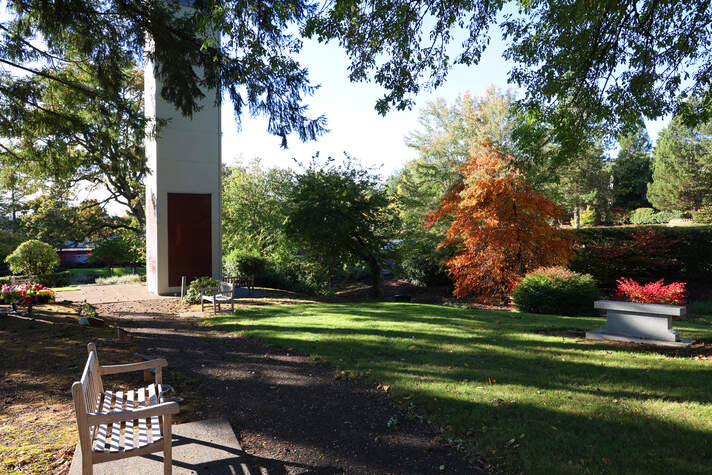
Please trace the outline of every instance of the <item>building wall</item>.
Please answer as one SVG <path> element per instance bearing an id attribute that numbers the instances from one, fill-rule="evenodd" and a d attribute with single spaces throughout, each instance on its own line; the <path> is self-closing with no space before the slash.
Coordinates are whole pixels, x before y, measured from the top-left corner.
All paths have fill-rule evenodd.
<path id="1" fill-rule="evenodd" d="M 156 77 L 153 63 L 148 59 L 145 64 L 145 112 L 147 116 L 170 119 L 169 123 L 161 129 L 157 137 L 147 137 L 145 143 L 146 155 L 150 172 L 145 179 L 146 195 L 147 286 L 150 291 L 160 294 L 179 292 L 180 287 L 168 287 L 168 252 L 167 213 L 167 193 L 190 193 L 211 194 L 211 206 L 212 264 L 213 278 L 220 279 L 222 266 L 221 205 L 221 135 L 220 108 L 214 104 L 215 91 L 202 91 L 205 95 L 200 104 L 202 108 L 190 118 L 184 116 L 171 104 L 160 97 L 160 79 Z M 152 47 L 149 40 L 148 48 Z"/>

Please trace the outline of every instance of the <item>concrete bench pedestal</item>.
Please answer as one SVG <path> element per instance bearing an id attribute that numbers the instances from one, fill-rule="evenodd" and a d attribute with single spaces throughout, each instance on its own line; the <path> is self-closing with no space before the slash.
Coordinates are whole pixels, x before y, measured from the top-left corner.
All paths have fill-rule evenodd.
<path id="1" fill-rule="evenodd" d="M 598 329 L 586 332 L 586 338 L 591 339 L 626 341 L 671 346 L 688 346 L 692 341 L 682 340 L 672 328 L 672 317 L 685 315 L 687 307 L 681 306 L 602 300 L 594 302 L 594 308 L 606 310 L 607 318 L 606 324 Z"/>

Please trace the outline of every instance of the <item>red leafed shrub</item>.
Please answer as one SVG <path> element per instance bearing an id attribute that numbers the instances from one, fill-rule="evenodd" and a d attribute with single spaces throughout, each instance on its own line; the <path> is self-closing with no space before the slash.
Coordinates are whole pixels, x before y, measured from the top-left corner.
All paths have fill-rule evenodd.
<path id="1" fill-rule="evenodd" d="M 642 285 L 632 279 L 622 278 L 617 280 L 618 286 L 616 295 L 620 298 L 627 301 L 643 303 L 680 305 L 685 304 L 686 294 L 685 282 L 675 282 L 665 285 L 663 279 L 655 282 Z"/>

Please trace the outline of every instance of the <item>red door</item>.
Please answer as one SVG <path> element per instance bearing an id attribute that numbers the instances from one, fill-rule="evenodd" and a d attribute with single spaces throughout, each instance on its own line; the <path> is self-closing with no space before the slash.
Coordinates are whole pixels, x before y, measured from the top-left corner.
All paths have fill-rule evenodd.
<path id="1" fill-rule="evenodd" d="M 186 276 L 188 283 L 195 278 L 212 275 L 211 198 L 211 194 L 197 194 L 167 193 L 168 248 L 168 286 L 173 287 L 181 286 L 181 277 Z"/>

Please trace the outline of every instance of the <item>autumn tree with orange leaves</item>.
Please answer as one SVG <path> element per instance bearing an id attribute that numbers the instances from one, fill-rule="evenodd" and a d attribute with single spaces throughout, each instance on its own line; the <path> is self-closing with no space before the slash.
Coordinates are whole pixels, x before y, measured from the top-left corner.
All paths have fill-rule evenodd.
<path id="1" fill-rule="evenodd" d="M 565 265 L 572 254 L 572 245 L 554 224 L 561 216 L 561 211 L 551 200 L 533 190 L 523 174 L 515 165 L 515 158 L 489 146 L 475 148 L 463 168 L 463 179 L 444 196 L 438 209 L 431 210 L 426 226 L 431 226 L 442 219 L 450 222 L 445 238 L 438 246 L 443 247 L 453 245 L 456 249 L 454 255 L 444 260 L 454 284 L 454 295 L 459 298 L 473 295 L 485 300 L 505 300 L 520 277 L 530 270 L 542 266 Z"/>

